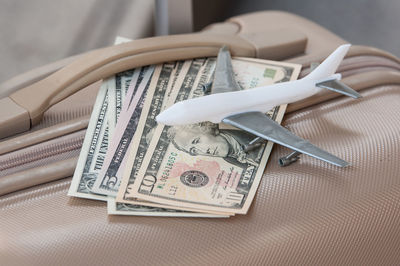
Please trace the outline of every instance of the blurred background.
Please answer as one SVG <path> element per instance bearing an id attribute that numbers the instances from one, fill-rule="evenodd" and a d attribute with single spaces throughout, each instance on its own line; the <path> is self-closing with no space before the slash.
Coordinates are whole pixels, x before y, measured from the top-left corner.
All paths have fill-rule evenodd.
<path id="1" fill-rule="evenodd" d="M 93 49 L 112 45 L 116 36 L 120 36 L 135 39 L 158 35 L 185 33 L 200 30 L 211 23 L 223 21 L 232 16 L 263 10 L 284 10 L 307 18 L 323 26 L 352 43 L 379 47 L 400 57 L 400 0 L 394 0 L 291 0 L 133 0 L 34 0 L 30 1 L 20 0 L 0 0 L 0 83 L 23 72 L 42 65 Z"/>

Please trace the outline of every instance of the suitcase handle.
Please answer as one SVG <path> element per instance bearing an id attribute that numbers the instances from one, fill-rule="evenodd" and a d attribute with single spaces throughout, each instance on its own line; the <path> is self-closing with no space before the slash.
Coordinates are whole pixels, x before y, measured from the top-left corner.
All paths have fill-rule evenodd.
<path id="1" fill-rule="evenodd" d="M 32 125 L 37 124 L 41 119 L 43 112 L 56 103 L 79 90 L 81 88 L 95 81 L 121 71 L 131 68 L 173 60 L 178 60 L 197 57 L 211 56 L 215 55 L 219 47 L 228 43 L 233 53 L 240 56 L 254 57 L 255 53 L 254 48 L 251 44 L 237 36 L 206 36 L 198 34 L 167 36 L 144 39 L 133 41 L 128 43 L 109 47 L 86 54 L 86 55 L 46 78 L 36 83 L 22 89 L 10 95 L 9 98 L 28 111 Z"/>
<path id="2" fill-rule="evenodd" d="M 212 33 L 201 33 L 165 36 L 142 39 L 89 52 L 70 64 L 49 76 L 31 85 L 17 91 L 7 97 L 0 100 L 0 139 L 29 129 L 40 122 L 44 112 L 50 107 L 86 86 L 100 79 L 105 78 L 122 71 L 145 65 L 155 64 L 164 62 L 202 57 L 216 56 L 220 46 L 228 45 L 233 56 L 256 57 L 261 57 L 275 53 L 280 55 L 284 54 L 288 56 L 304 52 L 307 39 L 305 35 L 297 31 L 289 29 L 280 30 L 279 34 L 267 31 L 249 36 L 240 34 L 224 35 Z M 264 42 L 259 40 L 265 38 Z M 270 36 L 274 36 L 273 41 Z"/>

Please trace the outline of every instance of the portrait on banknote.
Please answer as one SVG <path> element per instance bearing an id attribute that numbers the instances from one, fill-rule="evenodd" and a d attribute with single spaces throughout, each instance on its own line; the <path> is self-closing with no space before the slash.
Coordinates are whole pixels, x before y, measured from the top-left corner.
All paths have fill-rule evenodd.
<path id="1" fill-rule="evenodd" d="M 246 146 L 254 137 L 254 136 L 244 131 L 228 129 L 219 129 L 219 125 L 208 122 L 204 123 L 194 124 L 182 126 L 174 126 L 169 128 L 168 133 L 168 137 L 176 148 L 193 156 L 201 156 L 220 157 L 229 162 L 237 164 L 245 164 L 247 163 L 255 165 L 259 163 L 262 155 L 260 147 L 247 152 L 245 150 Z"/>

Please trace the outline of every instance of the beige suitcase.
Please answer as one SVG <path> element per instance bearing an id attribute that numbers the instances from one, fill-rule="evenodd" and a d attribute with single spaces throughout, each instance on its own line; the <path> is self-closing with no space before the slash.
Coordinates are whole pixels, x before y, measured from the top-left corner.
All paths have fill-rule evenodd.
<path id="1" fill-rule="evenodd" d="M 288 13 L 268 11 L 234 17 L 224 23 L 211 25 L 199 33 L 139 40 L 127 44 L 96 51 L 34 70 L 0 85 L 2 96 L 21 104 L 21 119 L 12 120 L 0 119 L 0 133 L 11 136 L 0 141 L 0 265 L 198 265 L 276 264 L 309 265 L 345 264 L 358 265 L 400 263 L 400 115 L 400 61 L 395 56 L 374 48 L 354 45 L 339 69 L 345 83 L 362 93 L 364 99 L 356 102 L 327 91 L 301 102 L 289 105 L 283 124 L 298 135 L 350 162 L 353 166 L 342 169 L 305 156 L 298 162 L 286 168 L 278 167 L 277 160 L 289 151 L 285 147 L 275 146 L 251 208 L 248 215 L 222 219 L 132 217 L 107 216 L 105 203 L 68 197 L 67 193 L 82 141 L 99 83 L 89 84 L 114 73 L 142 65 L 171 60 L 215 55 L 221 44 L 228 44 L 234 55 L 264 58 L 299 63 L 303 65 L 301 76 L 308 74 L 311 62 L 320 62 L 344 40 L 312 22 Z M 2 105 L 0 118 L 6 117 L 6 108 Z M 31 130 L 15 135 L 11 133 L 27 130 L 32 125 Z"/>

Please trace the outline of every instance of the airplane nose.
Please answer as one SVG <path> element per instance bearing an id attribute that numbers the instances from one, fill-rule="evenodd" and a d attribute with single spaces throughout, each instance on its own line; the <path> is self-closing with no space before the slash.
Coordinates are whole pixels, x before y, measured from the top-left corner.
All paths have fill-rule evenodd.
<path id="1" fill-rule="evenodd" d="M 170 126 L 179 125 L 183 122 L 181 121 L 185 116 L 184 107 L 182 103 L 183 102 L 179 102 L 175 104 L 166 109 L 162 112 L 156 117 L 156 121 L 161 124 L 164 124 Z"/>
<path id="2" fill-rule="evenodd" d="M 161 124 L 164 124 L 169 126 L 173 126 L 189 124 L 193 123 L 193 112 L 190 112 L 185 102 L 178 102 L 173 105 L 162 112 L 156 117 L 157 122 Z"/>
<path id="3" fill-rule="evenodd" d="M 170 110 L 168 109 L 166 110 L 165 110 L 158 115 L 157 114 L 156 119 L 157 123 L 168 125 L 172 125 L 169 123 L 171 122 L 170 116 L 171 118 L 170 112 L 167 112 Z"/>

